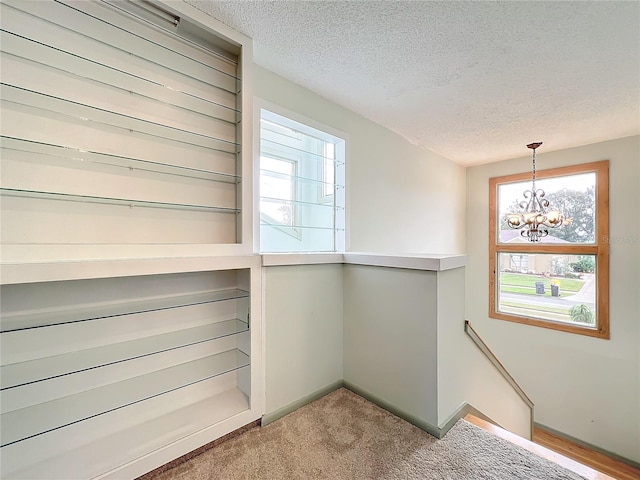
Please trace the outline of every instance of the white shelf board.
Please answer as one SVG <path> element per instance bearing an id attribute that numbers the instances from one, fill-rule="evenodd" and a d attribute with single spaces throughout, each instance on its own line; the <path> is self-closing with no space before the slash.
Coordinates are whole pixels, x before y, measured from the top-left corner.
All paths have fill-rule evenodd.
<path id="1" fill-rule="evenodd" d="M 248 324 L 237 318 L 196 327 L 109 345 L 28 361 L 11 364 L 0 367 L 0 382 L 1 390 L 18 387 L 27 384 L 97 368 L 204 342 L 248 331 Z"/>
<path id="2" fill-rule="evenodd" d="M 32 328 L 44 327 L 86 321 L 108 318 L 117 316 L 141 313 L 202 304 L 249 297 L 249 292 L 238 289 L 226 289 L 217 291 L 188 295 L 184 295 L 113 304 L 92 306 L 67 310 L 19 315 L 5 315 L 2 319 L 0 332 L 7 332 Z"/>
<path id="3" fill-rule="evenodd" d="M 2 471 L 3 478 L 30 480 L 37 478 L 42 478 L 45 473 L 48 479 L 68 479 L 71 474 L 76 478 L 95 478 L 163 448 L 176 443 L 221 422 L 225 421 L 249 410 L 249 400 L 239 389 L 235 388 L 145 422 L 135 425 L 113 434 L 35 464 L 30 464 L 9 472 Z M 113 456 L 108 452 L 118 452 Z"/>
<path id="4" fill-rule="evenodd" d="M 3 245 L 1 250 L 0 281 L 2 285 L 100 278 L 210 271 L 256 267 L 260 267 L 260 256 L 244 252 L 246 248 L 240 245 L 182 244 L 95 245 Z"/>
<path id="5" fill-rule="evenodd" d="M 2 414 L 0 420 L 3 430 L 2 447 L 36 436 L 147 400 L 164 394 L 249 365 L 249 357 L 241 351 L 234 349 L 225 352 L 167 368 L 112 384 L 107 385 L 65 397 Z"/>
<path id="6" fill-rule="evenodd" d="M 108 205 L 117 207 L 138 208 L 154 208 L 191 211 L 231 214 L 237 214 L 242 211 L 237 208 L 220 206 L 162 202 L 150 200 L 128 199 L 124 199 L 112 197 L 83 195 L 60 192 L 50 192 L 31 190 L 20 188 L 0 188 L 0 195 L 45 200 L 87 203 Z"/>
<path id="7" fill-rule="evenodd" d="M 96 166 L 107 166 L 126 169 L 130 171 L 137 170 L 159 174 L 170 175 L 227 183 L 239 183 L 241 179 L 240 175 L 174 164 L 159 162 L 142 158 L 136 158 L 96 151 L 91 151 L 67 145 L 52 144 L 33 140 L 1 135 L 2 143 L 3 159 L 14 159 L 29 162 L 34 165 L 48 164 L 59 165 L 69 168 L 80 168 L 89 169 Z"/>

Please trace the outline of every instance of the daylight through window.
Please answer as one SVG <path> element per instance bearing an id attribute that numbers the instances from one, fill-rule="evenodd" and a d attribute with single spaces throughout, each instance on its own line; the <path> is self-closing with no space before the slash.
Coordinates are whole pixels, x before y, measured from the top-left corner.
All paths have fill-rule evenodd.
<path id="1" fill-rule="evenodd" d="M 343 139 L 269 111 L 262 108 L 260 117 L 260 251 L 265 252 L 327 252 L 344 251 L 345 239 L 345 208 L 344 169 L 345 143 Z"/>
<path id="2" fill-rule="evenodd" d="M 524 190 L 530 187 L 529 173 L 490 178 L 490 317 L 592 336 L 609 338 L 608 305 L 608 183 L 608 161 L 588 164 L 561 168 L 538 172 L 537 187 L 543 189 L 552 207 L 561 211 L 568 220 L 568 225 L 549 230 L 549 234 L 538 243 L 532 243 L 517 230 L 510 229 L 505 220 L 507 213 L 516 211 Z"/>

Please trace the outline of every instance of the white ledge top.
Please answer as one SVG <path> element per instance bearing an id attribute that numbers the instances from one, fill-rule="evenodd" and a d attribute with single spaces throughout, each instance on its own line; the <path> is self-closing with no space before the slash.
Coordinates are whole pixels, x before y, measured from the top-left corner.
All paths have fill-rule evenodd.
<path id="1" fill-rule="evenodd" d="M 101 259 L 79 259 L 60 261 L 47 261 L 23 263 L 4 263 L 1 267 L 0 284 L 7 285 L 12 284 L 60 281 L 133 276 L 224 270 L 255 267 L 260 269 L 260 257 L 256 255 L 235 255 L 227 256 L 145 258 Z"/>
<path id="2" fill-rule="evenodd" d="M 180 249 L 171 251 L 174 255 L 153 255 L 159 253 L 149 246 L 145 256 L 125 255 L 118 257 L 117 254 L 143 253 L 105 249 L 101 258 L 82 257 L 82 253 L 96 253 L 78 250 L 77 256 L 70 255 L 54 261 L 56 249 L 51 248 L 47 255 L 32 256 L 28 258 L 14 258 L 8 262 L 5 254 L 0 267 L 0 284 L 28 283 L 140 275 L 145 275 L 257 267 L 308 265 L 319 264 L 348 264 L 432 271 L 442 271 L 465 266 L 467 255 L 391 254 L 349 252 L 345 253 L 306 253 L 246 254 L 231 251 L 213 251 L 195 246 L 188 253 Z M 3 254 L 8 252 L 3 247 Z"/>
<path id="3" fill-rule="evenodd" d="M 263 266 L 276 266 L 299 265 L 326 264 L 344 264 L 343 253 L 268 253 L 266 254 L 261 254 Z"/>
<path id="4" fill-rule="evenodd" d="M 346 264 L 363 265 L 431 271 L 443 271 L 462 267 L 466 265 L 467 256 L 459 254 L 393 254 L 349 252 L 343 254 L 337 253 L 296 253 L 262 254 L 262 266 L 269 266 L 305 265 L 316 264 Z"/>

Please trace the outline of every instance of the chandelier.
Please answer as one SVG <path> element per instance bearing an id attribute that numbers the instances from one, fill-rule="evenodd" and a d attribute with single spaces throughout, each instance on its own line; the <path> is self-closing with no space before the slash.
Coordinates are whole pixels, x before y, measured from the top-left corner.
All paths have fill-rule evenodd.
<path id="1" fill-rule="evenodd" d="M 550 202 L 546 199 L 544 189 L 536 189 L 536 150 L 543 142 L 536 142 L 526 146 L 533 150 L 533 154 L 532 163 L 533 167 L 532 174 L 532 189 L 523 191 L 524 200 L 519 203 L 519 207 L 523 210 L 521 212 L 509 213 L 506 216 L 506 221 L 509 227 L 513 229 L 522 229 L 520 233 L 523 238 L 527 238 L 531 242 L 538 242 L 542 238 L 548 236 L 548 228 L 555 228 L 568 223 L 565 219 L 565 216 L 558 210 L 548 210 Z"/>

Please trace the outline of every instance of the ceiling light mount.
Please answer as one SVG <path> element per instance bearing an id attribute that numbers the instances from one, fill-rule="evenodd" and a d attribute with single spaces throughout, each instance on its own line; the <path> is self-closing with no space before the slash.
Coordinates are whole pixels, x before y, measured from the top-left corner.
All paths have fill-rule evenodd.
<path id="1" fill-rule="evenodd" d="M 533 150 L 532 161 L 532 189 L 523 191 L 524 200 L 518 204 L 522 212 L 508 213 L 506 216 L 506 221 L 508 226 L 513 229 L 521 229 L 520 233 L 523 238 L 527 238 L 531 242 L 538 242 L 543 238 L 547 236 L 549 228 L 556 228 L 567 224 L 565 217 L 559 210 L 548 210 L 550 202 L 546 199 L 544 189 L 536 189 L 536 149 L 542 145 L 542 142 L 535 142 L 527 145 L 528 148 Z"/>

